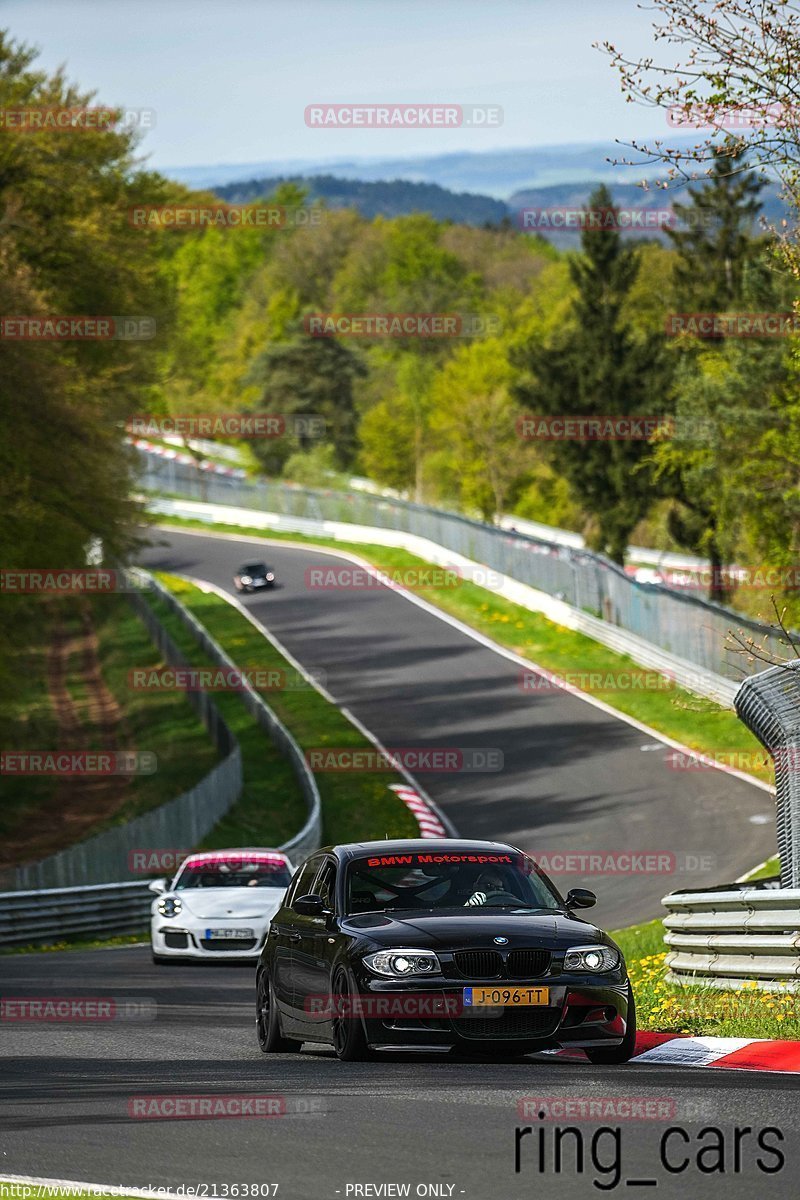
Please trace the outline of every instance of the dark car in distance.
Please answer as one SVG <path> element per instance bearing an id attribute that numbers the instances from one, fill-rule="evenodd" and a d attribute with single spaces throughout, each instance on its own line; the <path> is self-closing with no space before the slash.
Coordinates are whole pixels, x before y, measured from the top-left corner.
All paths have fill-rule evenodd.
<path id="1" fill-rule="evenodd" d="M 234 583 L 238 592 L 250 592 L 274 587 L 275 575 L 264 562 L 250 562 L 242 565 L 234 575 Z"/>
<path id="2" fill-rule="evenodd" d="M 593 892 L 576 888 L 564 898 L 528 854 L 506 844 L 449 839 L 418 839 L 341 845 L 318 850 L 298 869 L 273 920 L 257 966 L 257 1037 L 263 1053 L 299 1050 L 304 1041 L 332 1045 L 341 1061 L 366 1059 L 377 1049 L 451 1051 L 475 1054 L 524 1054 L 551 1048 L 582 1047 L 591 1061 L 599 1064 L 627 1062 L 634 1050 L 636 1030 L 634 998 L 621 951 L 607 934 L 575 914 L 596 902 Z"/>

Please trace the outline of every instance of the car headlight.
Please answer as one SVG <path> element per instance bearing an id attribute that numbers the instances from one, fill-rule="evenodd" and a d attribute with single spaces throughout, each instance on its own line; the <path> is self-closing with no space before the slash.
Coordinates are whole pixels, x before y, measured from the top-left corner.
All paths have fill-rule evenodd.
<path id="1" fill-rule="evenodd" d="M 168 896 L 160 899 L 157 905 L 157 911 L 162 915 L 169 918 L 176 916 L 182 911 L 182 901 L 176 897 Z"/>
<path id="2" fill-rule="evenodd" d="M 620 966 L 621 958 L 617 950 L 609 946 L 598 945 L 594 946 L 574 947 L 567 951 L 564 962 L 564 971 L 589 972 L 602 972 L 614 970 Z"/>
<path id="3" fill-rule="evenodd" d="M 252 578 L 246 574 L 241 577 L 241 582 L 244 584 L 249 584 L 252 582 Z"/>
<path id="4" fill-rule="evenodd" d="M 275 577 L 273 572 L 268 572 L 266 575 L 266 580 L 270 582 L 275 580 L 274 579 Z"/>
<path id="5" fill-rule="evenodd" d="M 391 949 L 376 952 L 366 956 L 363 961 L 373 972 L 387 977 L 398 978 L 439 973 L 441 969 L 438 958 L 434 952 L 429 950 L 415 950 Z"/>

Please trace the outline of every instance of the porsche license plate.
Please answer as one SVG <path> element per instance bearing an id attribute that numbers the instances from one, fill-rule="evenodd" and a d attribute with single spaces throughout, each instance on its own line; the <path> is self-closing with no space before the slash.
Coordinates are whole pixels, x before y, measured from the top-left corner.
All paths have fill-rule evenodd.
<path id="1" fill-rule="evenodd" d="M 473 986 L 463 988 L 463 1007 L 507 1007 L 549 1005 L 549 988 L 536 986 L 484 987 Z"/>
<path id="2" fill-rule="evenodd" d="M 206 940 L 222 939 L 250 939 L 254 936 L 252 929 L 238 928 L 239 929 L 223 928 L 210 928 L 205 930 L 205 936 Z"/>

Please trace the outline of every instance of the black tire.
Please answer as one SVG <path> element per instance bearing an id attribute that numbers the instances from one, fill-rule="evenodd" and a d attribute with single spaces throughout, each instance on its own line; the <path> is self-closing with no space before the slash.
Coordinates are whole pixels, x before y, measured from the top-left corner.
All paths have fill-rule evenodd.
<path id="1" fill-rule="evenodd" d="M 345 968 L 340 966 L 335 971 L 332 982 L 331 993 L 334 1006 L 334 1014 L 331 1020 L 331 1026 L 334 1049 L 338 1059 L 343 1062 L 367 1061 L 373 1057 L 366 1040 L 363 1024 L 361 1018 L 353 1015 L 339 1015 L 341 1001 L 347 1001 L 355 994 L 351 985 L 349 975 Z"/>
<path id="2" fill-rule="evenodd" d="M 302 1044 L 297 1040 L 285 1038 L 280 1030 L 280 1019 L 274 999 L 274 990 L 266 971 L 261 971 L 257 976 L 256 1029 L 259 1046 L 263 1053 L 275 1053 L 298 1052 Z"/>
<path id="3" fill-rule="evenodd" d="M 628 1062 L 635 1052 L 636 1034 L 637 1030 L 635 1002 L 631 987 L 629 983 L 628 994 L 628 1017 L 626 1031 L 623 1041 L 620 1045 L 608 1048 L 586 1049 L 585 1052 L 590 1062 L 597 1065 L 613 1065 Z"/>

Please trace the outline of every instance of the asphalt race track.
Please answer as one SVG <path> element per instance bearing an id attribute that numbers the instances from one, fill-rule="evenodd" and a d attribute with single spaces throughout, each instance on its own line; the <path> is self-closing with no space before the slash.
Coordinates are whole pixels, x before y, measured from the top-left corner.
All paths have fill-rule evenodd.
<path id="1" fill-rule="evenodd" d="M 445 1189 L 427 1194 L 478 1200 L 524 1200 L 532 1196 L 587 1197 L 603 1194 L 593 1180 L 617 1195 L 652 1194 L 696 1200 L 794 1196 L 800 1160 L 800 1111 L 796 1076 L 728 1070 L 631 1066 L 604 1068 L 556 1060 L 460 1061 L 430 1056 L 395 1055 L 367 1064 L 341 1064 L 325 1050 L 265 1058 L 258 1050 L 253 1027 L 253 973 L 251 967 L 153 967 L 145 946 L 110 950 L 18 956 L 0 959 L 3 996 L 90 995 L 151 1002 L 145 1022 L 0 1024 L 0 1172 L 135 1187 L 205 1187 L 205 1196 L 235 1196 L 228 1185 L 280 1184 L 277 1195 L 287 1200 L 321 1200 L 395 1193 L 345 1191 L 348 1184 L 411 1184 L 411 1197 L 422 1184 Z M 209 1096 L 281 1096 L 288 1109 L 308 1108 L 311 1113 L 248 1119 L 145 1119 L 129 1117 L 129 1102 L 138 1097 Z M 517 1118 L 517 1106 L 523 1096 L 546 1100 L 657 1099 L 662 1119 L 539 1122 Z M 554 1170 L 554 1126 L 578 1128 L 584 1140 L 583 1173 L 565 1147 L 560 1173 Z M 771 1175 L 758 1170 L 756 1157 L 774 1169 L 777 1159 L 759 1152 L 755 1135 L 770 1125 L 782 1130 L 784 1169 Z M 696 1156 L 711 1136 L 725 1146 L 726 1173 L 702 1174 Z M 540 1172 L 533 1133 L 524 1139 L 520 1175 L 514 1173 L 515 1129 L 532 1124 L 544 1133 L 544 1166 Z M 688 1164 L 680 1174 L 670 1174 L 660 1163 L 659 1144 L 668 1128 L 682 1128 L 667 1144 L 670 1165 Z M 734 1171 L 734 1127 L 754 1129 L 742 1142 L 740 1171 Z M 620 1131 L 599 1137 L 592 1155 L 592 1137 L 603 1127 Z M 720 1135 L 699 1135 L 706 1125 L 719 1128 Z"/>
<path id="2" fill-rule="evenodd" d="M 675 855 L 676 872 L 620 875 L 555 875 L 560 887 L 587 886 L 598 892 L 597 920 L 611 928 L 658 916 L 661 897 L 669 890 L 731 881 L 775 851 L 772 797 L 766 791 L 716 769 L 675 770 L 671 748 L 573 695 L 558 690 L 522 691 L 519 666 L 386 587 L 357 590 L 308 588 L 305 573 L 311 568 L 347 565 L 317 549 L 299 550 L 242 539 L 230 540 L 200 534 L 159 531 L 152 536 L 164 542 L 142 555 L 144 565 L 200 577 L 234 592 L 232 574 L 259 544 L 280 585 L 267 595 L 242 597 L 252 615 L 268 627 L 307 669 L 325 671 L 328 690 L 389 748 L 495 748 L 503 752 L 504 770 L 492 773 L 424 773 L 418 778 L 463 836 L 507 840 L 535 854 L 632 850 Z M 750 818 L 767 816 L 767 824 L 752 824 Z"/>
<path id="3" fill-rule="evenodd" d="M 687 1198 L 786 1197 L 796 1193 L 800 1139 L 797 1076 L 720 1069 L 633 1065 L 606 1068 L 548 1057 L 504 1061 L 396 1054 L 369 1063 L 344 1065 L 323 1048 L 263 1057 L 255 1040 L 253 967 L 151 965 L 148 946 L 0 957 L 1 997 L 111 997 L 127 1019 L 0 1023 L 0 1173 L 144 1188 L 166 1188 L 213 1198 L 275 1194 L 287 1200 L 410 1195 L 488 1200 L 650 1194 Z M 715 856 L 709 871 L 659 876 L 637 875 L 583 879 L 600 892 L 599 920 L 611 926 L 656 914 L 660 895 L 672 887 L 734 877 L 772 850 L 772 828 L 748 820 L 772 809 L 769 795 L 721 772 L 677 772 L 666 766 L 664 745 L 570 695 L 521 692 L 516 665 L 388 589 L 353 592 L 308 590 L 305 568 L 332 561 L 316 550 L 268 549 L 281 585 L 272 595 L 245 602 L 308 668 L 325 670 L 330 691 L 390 747 L 496 747 L 505 755 L 505 770 L 492 774 L 424 775 L 422 782 L 464 835 L 506 838 L 534 851 L 639 849 Z M 231 573 L 253 549 L 210 537 L 171 533 L 143 561 L 230 586 Z M 274 1096 L 285 1115 L 241 1118 L 174 1117 L 176 1097 L 187 1107 L 208 1096 L 242 1102 Z M 606 1119 L 538 1118 L 541 1103 L 611 1101 L 618 1107 Z M 626 1119 L 619 1105 L 647 1101 L 656 1118 Z M 762 1135 L 784 1155 L 758 1148 L 758 1135 L 771 1126 L 781 1132 Z M 520 1143 L 520 1173 L 515 1173 L 516 1129 L 532 1126 Z M 517 1116 L 522 1098 L 532 1098 L 531 1115 Z M 662 1162 L 661 1142 L 669 1128 L 671 1137 Z M 566 1139 L 557 1162 L 556 1131 Z"/>

